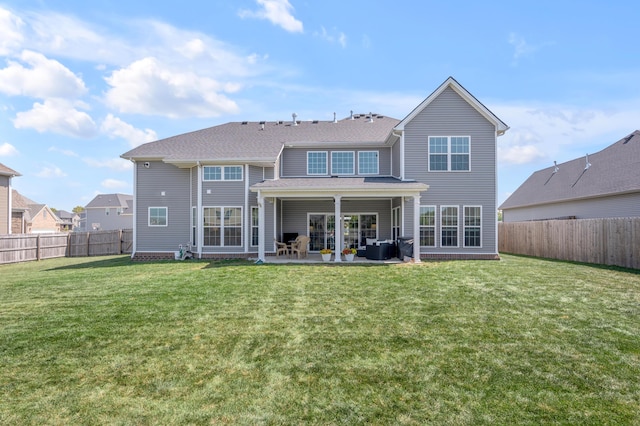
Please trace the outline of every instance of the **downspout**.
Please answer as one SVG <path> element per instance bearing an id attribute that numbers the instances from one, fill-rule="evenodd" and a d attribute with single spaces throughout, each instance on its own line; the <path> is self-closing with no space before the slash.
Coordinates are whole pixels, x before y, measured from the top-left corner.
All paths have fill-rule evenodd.
<path id="1" fill-rule="evenodd" d="M 399 144 L 400 143 L 399 155 L 400 155 L 399 163 L 400 171 L 399 169 L 400 180 L 405 181 L 405 149 L 404 130 L 399 130 L 400 134 L 397 134 L 398 130 L 394 130 L 393 133 L 396 136 L 400 138 Z"/>
<path id="2" fill-rule="evenodd" d="M 133 198 L 133 231 L 132 248 L 131 259 L 133 259 L 136 253 L 137 249 L 137 194 L 138 190 L 137 183 L 137 176 L 138 172 L 136 160 L 130 159 L 133 164 L 133 187 L 134 191 Z M 88 230 L 88 223 L 86 211 L 85 212 L 85 230 Z"/>
<path id="3" fill-rule="evenodd" d="M 244 225 L 245 245 L 245 255 L 249 252 L 251 241 L 251 209 L 249 205 L 249 164 L 245 164 L 245 198 L 244 203 L 245 207 L 244 210 L 245 218 Z"/>
<path id="4" fill-rule="evenodd" d="M 196 234 L 197 254 L 199 259 L 203 258 L 202 257 L 202 251 L 204 236 L 203 224 L 202 215 L 203 214 L 202 207 L 202 166 L 200 162 L 201 161 L 197 161 L 197 203 L 196 222 L 197 220 L 196 229 Z"/>
<path id="5" fill-rule="evenodd" d="M 258 241 L 258 259 L 255 263 L 264 263 L 265 257 L 265 209 L 265 199 L 259 190 L 257 195 L 259 213 L 258 218 L 258 226 L 259 230 Z"/>

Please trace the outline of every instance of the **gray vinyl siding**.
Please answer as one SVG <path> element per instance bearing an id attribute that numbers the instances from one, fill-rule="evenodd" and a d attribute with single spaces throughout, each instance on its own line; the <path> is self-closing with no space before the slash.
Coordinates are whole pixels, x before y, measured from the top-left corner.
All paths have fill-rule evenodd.
<path id="1" fill-rule="evenodd" d="M 161 162 L 151 162 L 150 168 L 144 168 L 141 163 L 136 163 L 137 184 L 136 203 L 136 211 L 137 251 L 144 252 L 174 252 L 178 250 L 178 245 L 188 243 L 191 239 L 190 216 L 191 218 L 190 182 L 191 176 L 190 169 L 183 169 Z M 148 207 L 168 207 L 168 227 L 148 227 Z M 161 192 L 165 192 L 164 197 Z"/>
<path id="2" fill-rule="evenodd" d="M 433 205 L 437 207 L 437 246 L 433 248 L 423 248 L 422 253 L 497 253 L 496 236 L 496 127 L 464 100 L 452 88 L 447 88 L 411 121 L 405 127 L 405 177 L 429 184 L 429 190 L 421 194 L 421 205 Z M 428 172 L 428 136 L 470 136 L 470 171 L 458 172 Z M 454 205 L 459 207 L 459 248 L 440 248 L 439 231 L 440 219 L 439 208 L 443 205 Z M 463 206 L 482 206 L 482 248 L 463 248 Z M 408 202 L 405 211 L 405 230 L 410 221 L 413 211 Z"/>
<path id="3" fill-rule="evenodd" d="M 114 207 L 107 208 L 86 208 L 87 227 L 87 231 L 92 231 L 94 223 L 99 225 L 98 230 L 110 230 L 131 229 L 133 226 L 133 212 L 128 211 L 124 214 L 118 215 L 117 213 L 118 209 Z M 109 215 L 105 214 L 108 209 Z"/>
<path id="4" fill-rule="evenodd" d="M 379 155 L 379 170 L 378 175 L 383 176 L 391 176 L 391 148 L 354 148 L 337 149 L 333 148 L 315 148 L 311 149 L 291 148 L 285 149 L 282 156 L 281 177 L 300 177 L 307 176 L 307 152 L 313 151 L 316 152 L 327 152 L 327 175 L 331 174 L 331 152 L 353 152 L 355 161 L 354 166 L 355 171 L 357 175 L 358 169 L 358 151 L 378 151 Z"/>
<path id="5" fill-rule="evenodd" d="M 10 215 L 9 202 L 9 182 L 10 178 L 5 176 L 0 176 L 0 234 L 8 234 L 9 232 L 10 221 L 9 220 Z"/>
<path id="6" fill-rule="evenodd" d="M 392 163 L 391 174 L 393 177 L 400 178 L 401 173 L 400 166 L 400 161 L 401 157 L 400 152 L 400 142 L 399 140 L 391 147 L 391 159 Z"/>
<path id="7" fill-rule="evenodd" d="M 335 206 L 333 200 L 281 200 L 282 211 L 281 226 L 278 237 L 285 233 L 296 232 L 300 235 L 306 235 L 308 231 L 307 224 L 307 213 L 335 214 Z M 343 214 L 368 213 L 374 213 L 378 215 L 378 221 L 377 226 L 379 239 L 386 239 L 391 238 L 391 200 L 387 199 L 371 200 L 352 200 L 348 199 L 341 202 L 341 209 Z"/>
<path id="8" fill-rule="evenodd" d="M 614 217 L 640 217 L 640 193 L 631 193 L 599 198 L 576 200 L 566 202 L 503 210 L 503 222 L 511 222 L 550 219 L 568 217 L 572 216 L 578 219 L 609 218 Z"/>

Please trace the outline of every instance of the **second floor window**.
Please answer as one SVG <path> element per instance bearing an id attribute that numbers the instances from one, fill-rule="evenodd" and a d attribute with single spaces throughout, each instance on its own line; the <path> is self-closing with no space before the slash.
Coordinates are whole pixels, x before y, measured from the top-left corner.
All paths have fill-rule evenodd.
<path id="1" fill-rule="evenodd" d="M 203 166 L 203 181 L 240 181 L 243 179 L 242 166 Z"/>
<path id="2" fill-rule="evenodd" d="M 307 153 L 307 175 L 327 175 L 327 152 L 311 151 Z"/>
<path id="3" fill-rule="evenodd" d="M 358 154 L 358 174 L 378 174 L 379 172 L 378 151 L 359 151 Z"/>
<path id="4" fill-rule="evenodd" d="M 439 136 L 437 137 L 429 137 L 429 171 L 470 171 L 470 138 L 467 136 L 457 136 L 453 137 Z"/>
<path id="5" fill-rule="evenodd" d="M 354 174 L 354 152 L 334 151 L 331 154 L 331 175 L 350 175 Z"/>

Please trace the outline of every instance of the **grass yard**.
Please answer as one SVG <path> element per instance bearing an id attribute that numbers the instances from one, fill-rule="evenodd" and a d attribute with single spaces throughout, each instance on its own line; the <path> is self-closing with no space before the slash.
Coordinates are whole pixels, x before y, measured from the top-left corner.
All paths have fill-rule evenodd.
<path id="1" fill-rule="evenodd" d="M 266 424 L 453 424 L 457 425 L 536 424 L 606 425 L 640 424 L 640 274 L 633 271 L 509 256 L 500 261 L 425 262 L 419 265 L 257 265 L 244 261 L 216 262 L 200 261 L 133 263 L 126 257 L 60 259 L 0 266 L 0 424 L 123 424 Z"/>

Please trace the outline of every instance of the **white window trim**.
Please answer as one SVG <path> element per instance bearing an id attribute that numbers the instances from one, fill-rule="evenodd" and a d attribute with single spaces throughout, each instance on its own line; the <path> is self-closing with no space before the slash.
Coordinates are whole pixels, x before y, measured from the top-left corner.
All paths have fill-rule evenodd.
<path id="1" fill-rule="evenodd" d="M 439 235 L 439 247 L 446 248 L 460 248 L 460 206 L 456 205 L 441 205 L 439 210 L 440 222 L 439 220 L 440 225 L 439 230 L 440 230 Z M 457 238 L 456 245 L 442 245 L 442 234 L 443 228 L 453 228 L 453 226 L 444 226 L 443 224 L 444 220 L 442 218 L 442 213 L 445 208 L 457 208 L 457 221 L 456 225 L 457 233 Z"/>
<path id="2" fill-rule="evenodd" d="M 420 205 L 420 208 L 433 208 L 434 218 L 433 230 L 434 232 L 434 245 L 428 246 L 430 245 L 422 245 L 422 243 L 419 239 L 421 238 L 418 234 L 418 241 L 420 241 L 420 246 L 423 247 L 434 248 L 439 246 L 438 241 L 439 243 L 438 226 L 438 209 L 436 205 Z M 430 227 L 425 225 L 419 225 L 420 229 Z"/>
<path id="3" fill-rule="evenodd" d="M 442 135 L 434 135 L 428 137 L 427 145 L 428 157 L 427 165 L 429 170 L 427 171 L 437 173 L 437 172 L 458 173 L 466 173 L 471 172 L 471 166 L 472 162 L 471 153 L 471 136 L 467 135 L 452 135 L 448 136 Z M 469 142 L 469 153 L 467 154 L 469 158 L 469 168 L 466 170 L 451 170 L 451 158 L 452 154 L 451 149 L 451 138 L 459 138 L 468 138 Z M 431 158 L 430 146 L 430 142 L 431 138 L 447 138 L 447 170 L 434 170 L 432 171 L 430 166 L 431 164 L 430 158 Z M 437 153 L 433 155 L 443 155 L 443 153 Z"/>
<path id="4" fill-rule="evenodd" d="M 379 164 L 380 156 L 379 151 L 375 150 L 370 150 L 368 151 L 358 151 L 358 174 L 361 175 L 379 175 Z M 360 155 L 366 153 L 371 153 L 376 154 L 376 172 L 372 173 L 365 173 L 360 171 Z"/>
<path id="5" fill-rule="evenodd" d="M 355 165 L 356 158 L 355 151 L 331 151 L 331 163 L 330 167 L 331 171 L 331 175 L 342 176 L 351 176 L 356 174 L 356 163 Z M 334 172 L 333 167 L 334 167 L 333 154 L 346 154 L 349 153 L 352 155 L 352 168 L 353 172 L 351 173 L 340 173 Z"/>
<path id="6" fill-rule="evenodd" d="M 164 206 L 151 206 L 149 207 L 148 208 L 148 226 L 151 227 L 168 227 L 169 222 L 168 215 L 168 207 Z M 151 224 L 151 209 L 164 209 L 165 213 L 166 223 L 163 225 L 157 225 Z"/>
<path id="7" fill-rule="evenodd" d="M 314 176 L 325 176 L 328 174 L 329 160 L 328 151 L 307 151 L 307 160 L 306 164 L 307 168 L 307 175 Z M 309 167 L 309 154 L 324 154 L 325 158 L 325 169 L 323 173 L 311 173 Z"/>
<path id="8" fill-rule="evenodd" d="M 259 207 L 257 206 L 251 206 L 250 208 L 251 212 L 250 219 L 251 223 L 250 224 L 250 232 L 251 230 L 249 241 L 250 239 L 250 246 L 253 247 L 258 247 L 259 245 L 259 234 L 258 237 L 258 244 L 253 245 L 253 232 L 254 228 L 259 230 L 259 222 L 258 224 L 254 226 L 253 223 L 253 214 L 254 210 L 258 212 L 259 215 Z"/>
<path id="9" fill-rule="evenodd" d="M 239 182 L 244 181 L 244 171 L 242 165 L 208 165 L 203 167 L 203 172 L 202 174 L 204 182 L 219 182 L 223 181 L 232 182 Z M 221 175 L 220 179 L 206 179 L 205 174 L 206 176 L 205 169 L 209 167 L 219 167 L 221 170 Z M 230 167 L 236 168 L 240 168 L 241 172 L 240 175 L 240 179 L 225 179 L 225 169 Z"/>
<path id="10" fill-rule="evenodd" d="M 482 239 L 483 231 L 483 210 L 481 205 L 464 205 L 462 208 L 462 217 L 463 215 L 462 224 L 463 231 L 462 236 L 462 241 L 463 247 L 468 248 L 480 249 L 483 248 L 483 237 Z M 476 226 L 467 226 L 465 223 L 466 216 L 465 213 L 465 208 L 480 208 L 480 227 L 479 225 L 480 231 L 480 246 L 467 246 L 465 243 L 465 230 L 468 228 L 476 228 Z"/>
<path id="11" fill-rule="evenodd" d="M 242 221 L 239 226 L 234 226 L 231 228 L 239 228 L 244 234 L 244 225 L 243 206 L 217 206 L 203 206 L 202 214 L 202 218 L 204 222 L 204 210 L 208 208 L 219 208 L 221 212 L 220 237 L 221 245 L 204 245 L 204 230 L 208 227 L 203 224 L 203 247 L 215 247 L 213 248 L 221 247 L 219 248 L 228 247 L 238 248 L 244 246 L 244 242 L 239 245 L 226 245 L 224 235 L 225 226 L 225 222 L 224 213 L 225 209 L 240 209 L 240 216 Z"/>

